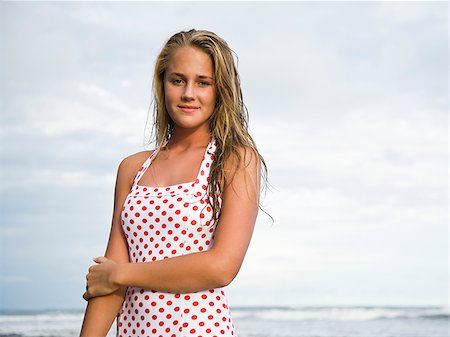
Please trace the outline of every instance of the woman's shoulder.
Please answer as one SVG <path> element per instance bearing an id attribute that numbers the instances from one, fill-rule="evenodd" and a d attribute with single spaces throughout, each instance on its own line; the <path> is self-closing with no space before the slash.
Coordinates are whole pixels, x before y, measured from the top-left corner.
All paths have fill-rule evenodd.
<path id="1" fill-rule="evenodd" d="M 253 147 L 245 145 L 240 145 L 236 147 L 236 151 L 232 152 L 225 162 L 225 167 L 229 170 L 234 168 L 236 169 L 240 169 L 248 167 L 249 165 L 257 163 L 259 161 L 259 157 L 256 150 Z"/>
<path id="2" fill-rule="evenodd" d="M 142 166 L 146 160 L 150 157 L 154 150 L 148 150 L 146 151 L 141 151 L 127 156 L 121 160 L 118 170 L 118 174 L 123 176 L 126 180 L 133 181 L 134 178 L 137 172 Z"/>
<path id="3" fill-rule="evenodd" d="M 244 145 L 239 145 L 233 153 L 225 160 L 223 173 L 226 181 L 230 182 L 234 180 L 236 174 L 240 174 L 245 176 L 249 175 L 252 176 L 257 175 L 260 167 L 260 160 L 259 155 L 256 149 L 250 146 Z"/>
<path id="4" fill-rule="evenodd" d="M 154 151 L 155 150 L 148 150 L 146 151 L 141 151 L 127 156 L 122 159 L 121 164 L 121 165 L 128 166 L 142 165 L 149 157 Z"/>

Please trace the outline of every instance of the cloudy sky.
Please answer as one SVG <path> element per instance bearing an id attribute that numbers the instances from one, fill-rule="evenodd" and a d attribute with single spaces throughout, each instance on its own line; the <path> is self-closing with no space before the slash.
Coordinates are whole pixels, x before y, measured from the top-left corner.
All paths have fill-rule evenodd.
<path id="1" fill-rule="evenodd" d="M 86 270 L 93 256 L 103 255 L 111 221 L 115 174 L 121 159 L 130 154 L 150 148 L 149 137 L 152 68 L 157 54 L 167 37 L 180 30 L 195 28 L 212 30 L 224 38 L 238 55 L 245 102 L 250 112 L 250 129 L 268 164 L 270 185 L 262 205 L 275 219 L 274 225 L 261 211 L 245 263 L 228 291 L 230 305 L 445 305 L 448 297 L 448 193 L 448 95 L 448 4 L 444 2 L 232 2 L 224 3 L 202 2 L 1 2 L 1 12 L 1 187 L 1 236 L 0 309 L 82 308 Z"/>

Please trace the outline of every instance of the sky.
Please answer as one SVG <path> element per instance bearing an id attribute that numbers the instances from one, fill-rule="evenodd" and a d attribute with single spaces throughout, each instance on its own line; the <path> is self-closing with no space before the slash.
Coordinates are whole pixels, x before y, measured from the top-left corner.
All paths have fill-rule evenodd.
<path id="1" fill-rule="evenodd" d="M 0 309 L 25 309 L 84 308 L 85 275 L 93 257 L 103 255 L 111 222 L 116 169 L 123 157 L 151 148 L 151 82 L 155 57 L 169 35 L 192 28 L 211 30 L 224 38 L 237 55 L 244 99 L 250 113 L 250 131 L 268 165 L 270 186 L 262 197 L 262 206 L 275 221 L 260 211 L 252 240 L 239 274 L 228 287 L 229 306 L 265 305 L 288 306 L 325 305 L 448 305 L 448 2 L 334 2 L 0 2 L 1 44 L 0 217 Z"/>

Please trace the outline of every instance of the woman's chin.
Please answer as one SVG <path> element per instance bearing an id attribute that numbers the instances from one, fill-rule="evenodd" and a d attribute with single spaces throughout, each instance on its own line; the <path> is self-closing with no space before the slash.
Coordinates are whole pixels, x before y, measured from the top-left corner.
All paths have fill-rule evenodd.
<path id="1" fill-rule="evenodd" d="M 174 123 L 174 129 L 194 130 L 196 130 L 203 127 L 208 130 L 208 126 L 206 122 L 202 122 L 202 123 L 190 121 L 191 122 L 182 121 L 184 122 L 182 122 L 179 121 Z"/>

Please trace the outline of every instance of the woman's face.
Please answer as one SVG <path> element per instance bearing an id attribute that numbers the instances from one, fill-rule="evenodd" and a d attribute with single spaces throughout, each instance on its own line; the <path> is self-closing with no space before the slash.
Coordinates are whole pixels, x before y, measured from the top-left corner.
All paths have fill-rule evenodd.
<path id="1" fill-rule="evenodd" d="M 216 99 L 213 64 L 209 55 L 197 48 L 193 47 L 182 47 L 175 51 L 170 60 L 164 78 L 164 86 L 165 102 L 166 108 L 173 122 L 174 132 L 177 128 L 190 129 L 195 129 L 204 128 L 207 133 L 209 131 L 207 121 L 214 111 Z"/>

